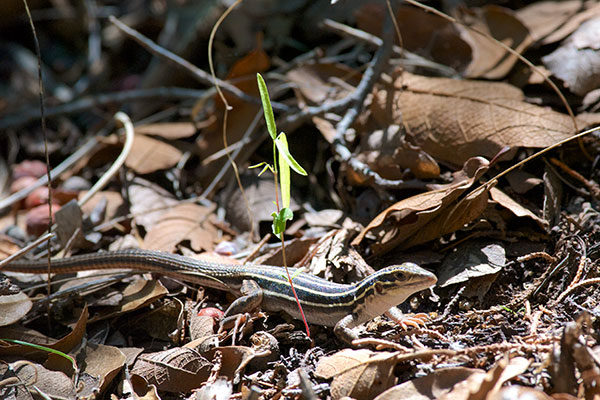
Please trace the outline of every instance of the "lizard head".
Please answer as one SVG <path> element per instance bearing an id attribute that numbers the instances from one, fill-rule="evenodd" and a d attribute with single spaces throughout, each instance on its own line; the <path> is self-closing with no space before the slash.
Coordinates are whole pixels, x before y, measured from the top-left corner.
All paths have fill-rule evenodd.
<path id="1" fill-rule="evenodd" d="M 390 266 L 380 270 L 366 278 L 357 285 L 356 298 L 357 307 L 362 308 L 362 314 L 369 314 L 370 318 L 382 314 L 391 308 L 403 302 L 410 296 L 415 293 L 433 286 L 437 281 L 436 275 L 412 263 L 404 263 L 399 265 Z"/>

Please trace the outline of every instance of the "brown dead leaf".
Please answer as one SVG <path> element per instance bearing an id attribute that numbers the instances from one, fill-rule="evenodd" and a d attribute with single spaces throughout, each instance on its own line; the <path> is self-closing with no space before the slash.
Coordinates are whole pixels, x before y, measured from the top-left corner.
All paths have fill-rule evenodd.
<path id="1" fill-rule="evenodd" d="M 25 399 L 38 398 L 40 392 L 46 394 L 46 398 L 59 399 L 73 399 L 78 398 L 79 393 L 76 389 L 72 379 L 64 373 L 60 371 L 52 371 L 37 363 L 17 361 L 10 364 L 4 362 L 0 363 L 0 374 L 3 378 L 3 385 L 0 385 L 0 398 L 5 399 Z M 8 384 L 11 376 L 16 377 L 15 385 Z"/>
<path id="2" fill-rule="evenodd" d="M 375 400 L 394 400 L 399 399 L 422 400 L 436 399 L 447 393 L 457 384 L 465 380 L 472 375 L 478 374 L 485 375 L 485 371 L 476 369 L 461 367 L 455 367 L 453 368 L 446 368 L 438 369 L 428 375 L 408 381 L 387 390 L 375 398 Z"/>
<path id="3" fill-rule="evenodd" d="M 251 347 L 241 346 L 223 346 L 210 350 L 204 355 L 209 359 L 213 359 L 215 356 L 215 352 L 219 351 L 222 356 L 222 364 L 220 372 L 220 375 L 227 377 L 234 382 L 239 382 L 241 374 L 249 363 L 256 357 L 265 356 L 257 353 L 255 349 Z"/>
<path id="4" fill-rule="evenodd" d="M 399 90 L 394 97 L 399 110 L 394 117 L 395 123 L 401 123 L 412 142 L 419 146 L 430 155 L 436 158 L 460 165 L 470 157 L 481 156 L 492 158 L 505 147 L 546 147 L 573 135 L 573 122 L 568 116 L 551 110 L 524 102 L 523 93 L 517 88 L 504 83 L 456 80 L 443 78 L 432 78 L 414 75 L 405 72 L 396 80 L 395 85 Z M 382 126 L 388 126 L 389 117 L 386 111 L 386 92 L 380 91 L 376 93 L 372 108 L 374 119 Z"/>
<path id="5" fill-rule="evenodd" d="M 100 191 L 93 195 L 81 208 L 85 215 L 89 215 L 96 211 L 100 202 L 105 202 L 101 218 L 97 218 L 99 223 L 107 222 L 116 217 L 120 209 L 124 206 L 125 202 L 121 193 L 113 191 Z M 80 192 L 79 200 L 80 199 L 87 194 L 87 191 Z"/>
<path id="6" fill-rule="evenodd" d="M 465 9 L 460 19 L 470 27 L 485 33 L 508 46 L 520 54 L 532 43 L 532 39 L 527 29 L 515 16 L 511 10 L 493 5 L 488 5 L 481 8 Z M 501 79 L 507 75 L 518 60 L 518 58 L 487 38 L 461 26 L 462 36 L 472 47 L 472 60 L 464 74 L 466 77 L 473 78 Z"/>
<path id="7" fill-rule="evenodd" d="M 194 350 L 189 348 L 181 347 L 155 353 L 145 354 L 140 356 L 132 369 L 131 373 L 142 377 L 149 383 L 157 386 L 158 390 L 169 392 L 182 392 L 186 393 L 200 386 L 208 378 L 212 364 Z"/>
<path id="8" fill-rule="evenodd" d="M 503 358 L 485 374 L 476 374 L 472 375 L 465 380 L 455 385 L 453 389 L 444 395 L 439 397 L 440 400 L 460 400 L 483 399 L 499 391 L 503 384 L 521 374 L 525 372 L 530 363 L 530 361 L 522 357 L 516 357 L 510 360 Z"/>
<path id="9" fill-rule="evenodd" d="M 167 342 L 174 341 L 173 333 L 178 329 L 178 324 L 183 318 L 183 304 L 176 298 L 166 298 L 165 300 L 157 304 L 145 313 L 137 318 L 133 325 L 135 329 L 143 332 L 153 338 Z"/>
<path id="10" fill-rule="evenodd" d="M 316 105 L 320 106 L 332 101 L 341 99 L 350 94 L 351 90 L 358 84 L 362 74 L 342 64 L 319 63 L 302 65 L 289 71 L 286 75 L 287 79 L 295 85 L 294 89 L 300 105 Z M 331 144 L 336 134 L 335 126 L 336 121 L 331 121 L 324 116 L 311 118 L 313 122 L 324 138 Z"/>
<path id="11" fill-rule="evenodd" d="M 289 81 L 295 85 L 294 88 L 302 103 L 308 103 L 312 105 L 323 105 L 330 101 L 341 99 L 350 93 L 350 89 L 357 85 L 361 77 L 360 73 L 342 64 L 329 64 L 321 63 L 319 64 L 307 64 L 301 65 L 289 71 L 286 75 Z"/>
<path id="12" fill-rule="evenodd" d="M 556 30 L 576 15 L 583 6 L 583 1 L 579 0 L 570 0 L 564 1 L 543 1 L 535 2 L 525 7 L 521 8 L 515 12 L 516 17 L 527 27 L 534 41 L 538 42 Z M 541 44 L 550 44 L 545 41 Z"/>
<path id="13" fill-rule="evenodd" d="M 174 167 L 180 160 L 182 156 L 182 152 L 175 147 L 162 141 L 140 134 L 136 134 L 134 140 L 132 148 L 125 162 L 126 166 L 132 169 L 139 174 L 146 174 L 157 171 Z"/>
<path id="14" fill-rule="evenodd" d="M 595 1 L 543 1 L 534 3 L 517 11 L 516 15 L 530 30 L 540 45 L 545 45 L 554 43 L 563 39 L 580 27 L 584 22 L 600 15 L 600 5 Z"/>
<path id="15" fill-rule="evenodd" d="M 460 71 L 464 70 L 471 60 L 472 55 L 470 46 L 461 36 L 453 23 L 416 7 L 404 6 L 398 8 L 396 15 L 404 47 L 408 50 Z M 383 4 L 368 3 L 355 12 L 358 27 L 370 33 L 380 36 L 382 24 L 387 12 Z"/>
<path id="16" fill-rule="evenodd" d="M 94 385 L 83 384 L 81 389 L 78 395 L 82 397 L 96 393 L 103 393 L 124 366 L 126 359 L 125 355 L 117 348 L 113 346 L 89 343 L 77 354 L 77 359 L 85 360 L 83 367 L 82 373 L 93 378 Z"/>
<path id="17" fill-rule="evenodd" d="M 563 81 L 565 85 L 571 92 L 583 96 L 600 86 L 600 43 L 598 39 L 600 32 L 600 16 L 596 18 L 586 21 L 553 52 L 543 57 L 542 60 L 547 68 L 557 77 Z"/>
<path id="18" fill-rule="evenodd" d="M 41 334 L 41 333 L 23 328 L 0 328 L 0 338 L 14 339 L 38 344 L 67 353 L 80 344 L 85 332 L 88 320 L 88 311 L 86 306 L 82 311 L 77 322 L 72 331 L 61 339 L 53 339 Z M 7 344 L 4 342 L 0 344 L 0 355 L 16 355 L 25 358 L 30 358 L 34 357 L 44 359 L 48 358 L 48 353 L 45 351 L 38 350 L 31 347 L 17 344 Z"/>
<path id="19" fill-rule="evenodd" d="M 491 199 L 503 207 L 509 210 L 518 217 L 525 217 L 530 219 L 534 221 L 545 231 L 549 228 L 549 222 L 539 217 L 530 210 L 524 207 L 517 202 L 498 188 L 492 188 L 490 195 Z"/>
<path id="20" fill-rule="evenodd" d="M 405 179 L 405 170 L 409 169 L 416 178 L 423 179 L 431 179 L 439 177 L 440 171 L 439 166 L 435 160 L 420 148 L 409 143 L 405 140 L 405 136 L 398 125 L 390 125 L 384 130 L 377 130 L 368 135 L 363 141 L 362 149 L 366 150 L 357 155 L 358 159 L 366 163 L 374 171 L 378 173 L 381 177 L 392 180 Z"/>
<path id="21" fill-rule="evenodd" d="M 454 284 L 465 282 L 471 279 L 496 274 L 506 265 L 506 257 L 505 250 L 501 243 L 475 240 L 466 242 L 458 245 L 454 251 L 446 257 L 441 267 L 435 272 L 438 277 L 437 287 L 445 287 Z M 476 294 L 481 297 L 481 292 Z"/>
<path id="22" fill-rule="evenodd" d="M 17 322 L 28 313 L 32 306 L 32 302 L 26 294 L 19 291 L 19 293 L 0 295 L 0 326 L 6 326 Z"/>
<path id="23" fill-rule="evenodd" d="M 135 126 L 135 133 L 141 135 L 159 136 L 165 139 L 172 139 L 170 140 L 188 138 L 196 133 L 196 127 L 190 122 L 170 122 L 168 123 L 158 123 Z"/>
<path id="24" fill-rule="evenodd" d="M 324 379 L 333 379 L 331 386 L 331 395 L 333 399 L 340 399 L 347 396 L 359 399 L 371 399 L 395 384 L 397 379 L 393 373 L 396 362 L 397 352 L 375 352 L 365 349 L 356 350 L 346 349 L 327 357 L 322 358 L 318 363 L 315 375 Z"/>
<path id="25" fill-rule="evenodd" d="M 163 214 L 173 207 L 180 203 L 173 198 L 172 194 L 162 188 L 158 185 L 137 177 L 136 177 L 128 188 L 128 194 L 131 205 L 130 210 L 134 217 L 134 222 L 138 225 L 142 226 L 146 231 L 150 230 L 158 221 Z"/>
<path id="26" fill-rule="evenodd" d="M 352 246 L 359 246 L 367 237 L 376 239 L 369 245 L 374 255 L 385 253 L 393 248 L 405 249 L 434 239 L 446 234 L 456 231 L 479 216 L 487 207 L 489 187 L 481 187 L 463 197 L 460 197 L 487 171 L 488 161 L 482 158 L 472 158 L 466 162 L 462 170 L 455 173 L 454 182 L 442 188 L 410 197 L 399 202 L 389 207 L 372 220 L 352 242 Z"/>
<path id="27" fill-rule="evenodd" d="M 189 240 L 191 244 L 191 248 L 196 251 L 211 251 L 214 247 L 215 241 L 217 237 L 217 229 L 213 224 L 214 216 L 212 213 L 212 209 L 192 203 L 181 203 L 163 214 L 157 222 L 148 232 L 144 239 L 143 248 L 168 252 L 173 252 L 178 244 L 185 240 Z"/>

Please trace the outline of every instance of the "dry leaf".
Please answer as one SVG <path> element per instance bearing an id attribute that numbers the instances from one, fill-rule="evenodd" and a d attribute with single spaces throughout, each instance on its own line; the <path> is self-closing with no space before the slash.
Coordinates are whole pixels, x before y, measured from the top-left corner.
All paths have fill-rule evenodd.
<path id="1" fill-rule="evenodd" d="M 152 338 L 167 342 L 175 341 L 179 340 L 174 335 L 178 328 L 178 324 L 183 320 L 183 305 L 179 299 L 167 297 L 164 301 L 155 304 L 153 308 L 136 320 L 135 329 L 143 332 Z"/>
<path id="2" fill-rule="evenodd" d="M 520 54 L 532 43 L 532 39 L 526 27 L 516 18 L 511 10 L 493 5 L 466 10 L 459 19 L 463 21 L 470 27 L 485 33 L 508 46 Z M 499 79 L 505 77 L 519 59 L 488 38 L 463 27 L 461 27 L 463 38 L 471 45 L 473 58 L 464 75 L 471 78 L 483 77 L 489 79 Z"/>
<path id="3" fill-rule="evenodd" d="M 157 222 L 148 232 L 144 239 L 143 248 L 153 250 L 158 250 L 167 252 L 171 252 L 175 251 L 177 245 L 184 241 L 189 240 L 191 244 L 191 248 L 196 251 L 211 251 L 214 247 L 215 241 L 217 238 L 217 229 L 212 223 L 215 218 L 212 213 L 212 209 L 192 203 L 181 203 L 163 214 Z"/>
<path id="4" fill-rule="evenodd" d="M 402 6 L 397 9 L 396 15 L 402 39 L 402 46 L 408 50 L 460 71 L 464 70 L 472 58 L 470 45 L 464 41 L 453 23 L 443 18 L 427 12 L 419 8 L 408 6 Z M 371 3 L 365 5 L 355 12 L 358 28 L 381 37 L 381 28 L 387 12 L 384 5 Z"/>
<path id="5" fill-rule="evenodd" d="M 474 374 L 465 380 L 459 383 L 449 392 L 444 395 L 439 397 L 439 400 L 463 400 L 485 399 L 487 396 L 492 395 L 499 390 L 503 384 L 526 371 L 530 363 L 530 361 L 522 357 L 516 357 L 510 360 L 503 358 L 485 374 Z"/>
<path id="6" fill-rule="evenodd" d="M 132 169 L 139 174 L 146 174 L 157 171 L 174 167 L 182 159 L 182 152 L 175 147 L 162 141 L 140 134 L 136 134 L 134 140 L 132 148 L 125 162 L 126 166 Z"/>
<path id="7" fill-rule="evenodd" d="M 261 357 L 265 355 L 257 355 L 256 350 L 250 347 L 242 346 L 222 346 L 210 350 L 204 355 L 209 359 L 214 359 L 216 350 L 217 351 L 221 352 L 222 358 L 222 365 L 220 371 L 220 375 L 227 377 L 235 383 L 239 382 L 241 374 L 248 364 L 256 357 Z"/>
<path id="8" fill-rule="evenodd" d="M 584 2 L 576 1 L 545 1 L 536 3 L 517 11 L 517 15 L 523 22 L 527 26 L 529 26 L 528 20 L 535 23 L 534 31 L 542 31 L 536 35 L 541 36 L 540 45 L 545 45 L 557 42 L 563 39 L 580 27 L 583 22 L 600 15 L 600 5 L 595 1 L 588 1 Z M 545 28 L 538 28 L 545 25 Z"/>
<path id="9" fill-rule="evenodd" d="M 98 392 L 102 393 L 113 380 L 124 366 L 126 359 L 125 355 L 117 347 L 100 344 L 88 343 L 83 350 L 77 355 L 77 359 L 85 359 L 82 372 L 92 377 L 97 383 L 93 388 L 88 385 L 84 385 L 83 389 L 78 394 L 82 397 L 86 395 L 86 392 L 93 393 Z"/>
<path id="10" fill-rule="evenodd" d="M 188 392 L 195 388 L 199 388 L 204 381 L 208 378 L 212 364 L 194 350 L 189 348 L 181 347 L 170 349 L 165 351 L 147 354 L 140 356 L 132 369 L 131 373 L 143 377 L 148 383 L 156 385 L 159 391 L 176 392 Z"/>
<path id="11" fill-rule="evenodd" d="M 566 115 L 541 107 L 524 102 L 522 92 L 515 87 L 502 83 L 471 81 L 462 81 L 443 78 L 431 78 L 404 73 L 396 80 L 395 85 L 399 90 L 394 97 L 399 110 L 394 117 L 395 123 L 401 123 L 407 135 L 411 136 L 413 142 L 434 158 L 461 165 L 470 157 L 481 156 L 492 158 L 505 147 L 546 147 L 573 135 L 574 129 L 572 120 Z M 383 90 L 376 93 L 372 109 L 373 115 L 380 126 L 389 126 L 389 118 L 385 104 L 387 94 Z"/>
<path id="12" fill-rule="evenodd" d="M 346 349 L 331 356 L 322 358 L 317 366 L 315 375 L 324 379 L 333 379 L 331 386 L 331 395 L 333 399 L 340 399 L 347 396 L 359 399 L 371 399 L 395 384 L 397 379 L 393 373 L 396 362 L 397 352 L 375 352 L 365 349 L 356 350 Z"/>
<path id="13" fill-rule="evenodd" d="M 168 123 L 158 123 L 135 126 L 135 133 L 141 135 L 147 135 L 158 136 L 167 139 L 177 139 L 188 138 L 196 133 L 196 127 L 190 122 L 170 122 Z"/>
<path id="14" fill-rule="evenodd" d="M 86 306 L 82 311 L 76 324 L 71 332 L 59 340 L 47 337 L 38 332 L 21 328 L 0 328 L 0 338 L 14 339 L 38 344 L 67 353 L 76 347 L 79 346 L 84 335 L 88 320 L 88 311 Z M 38 357 L 42 359 L 48 358 L 48 352 L 35 349 L 31 347 L 17 344 L 7 344 L 3 342 L 4 345 L 0 345 L 0 355 L 16 355 L 24 358 L 29 357 Z"/>
<path id="15" fill-rule="evenodd" d="M 521 8 L 515 12 L 516 17 L 519 18 L 529 31 L 534 41 L 538 42 L 559 28 L 577 14 L 583 5 L 582 0 L 570 0 L 564 1 L 541 1 L 535 2 L 525 7 Z M 544 41 L 543 44 L 549 44 Z"/>
<path id="16" fill-rule="evenodd" d="M 557 77 L 562 80 L 567 88 L 573 93 L 583 96 L 596 88 L 600 87 L 600 16 L 584 23 L 552 53 L 541 58 L 545 66 Z"/>
<path id="17" fill-rule="evenodd" d="M 488 163 L 484 158 L 474 158 L 467 161 L 463 169 L 455 174 L 455 179 L 453 183 L 436 190 L 416 195 L 401 201 L 389 207 L 372 220 L 352 242 L 352 246 L 358 246 L 368 237 L 375 237 L 375 242 L 369 245 L 373 255 L 382 254 L 396 247 L 403 249 L 432 240 L 446 234 L 453 232 L 479 216 L 487 206 L 489 187 L 481 187 L 461 198 L 460 197 L 487 171 Z"/>
<path id="18" fill-rule="evenodd" d="M 355 85 L 357 85 L 361 76 L 360 73 L 342 64 L 303 64 L 289 71 L 286 75 L 287 79 L 295 85 L 294 88 L 302 103 L 308 103 L 312 105 L 324 105 L 331 101 L 340 99 L 348 95 Z M 338 83 L 343 81 L 345 85 Z"/>
<path id="19" fill-rule="evenodd" d="M 458 246 L 444 261 L 441 267 L 435 272 L 438 277 L 438 282 L 437 286 L 442 287 L 467 281 L 472 278 L 497 274 L 506 264 L 506 256 L 504 247 L 499 243 L 489 243 L 478 241 L 469 241 Z"/>
<path id="20" fill-rule="evenodd" d="M 428 375 L 408 381 L 387 390 L 375 398 L 375 400 L 394 400 L 398 399 L 413 400 L 425 400 L 436 399 L 447 393 L 457 384 L 465 380 L 472 375 L 478 374 L 485 375 L 485 371 L 476 369 L 461 367 L 456 367 L 452 368 L 447 368 L 437 369 Z"/>
<path id="21" fill-rule="evenodd" d="M 59 371 L 52 371 L 37 363 L 17 361 L 10 364 L 4 362 L 0 363 L 0 374 L 3 378 L 5 383 L 9 383 L 9 378 L 13 372 L 18 379 L 13 386 L 6 384 L 0 385 L 0 398 L 5 399 L 24 399 L 39 398 L 38 393 L 33 386 L 50 398 L 55 399 L 74 399 L 78 398 L 79 393 L 74 386 L 73 380 L 63 372 Z"/>
<path id="22" fill-rule="evenodd" d="M 12 294 L 0 295 L 0 326 L 6 326 L 17 322 L 27 314 L 32 307 L 32 303 L 28 296 L 24 293 L 19 291 L 18 293 Z"/>
<path id="23" fill-rule="evenodd" d="M 503 207 L 509 209 L 512 213 L 518 217 L 526 217 L 536 222 L 544 231 L 548 229 L 549 223 L 545 219 L 541 218 L 536 215 L 530 210 L 524 207 L 518 203 L 509 196 L 499 189 L 493 187 L 490 192 L 490 196 L 492 200 L 496 202 Z"/>
<path id="24" fill-rule="evenodd" d="M 125 202 L 121 193 L 114 191 L 101 191 L 94 194 L 81 208 L 84 214 L 85 215 L 89 215 L 96 210 L 96 206 L 102 201 L 106 202 L 101 218 L 98 222 L 100 223 L 107 222 L 116 217 L 120 209 L 124 206 Z M 80 192 L 79 199 L 83 198 L 87 194 L 87 190 L 82 192 Z"/>
<path id="25" fill-rule="evenodd" d="M 366 163 L 374 171 L 378 173 L 381 177 L 392 180 L 405 179 L 405 169 L 410 169 L 414 176 L 420 179 L 431 179 L 439 177 L 440 169 L 436 161 L 421 149 L 407 142 L 401 129 L 398 125 L 390 125 L 384 130 L 377 130 L 368 135 L 363 141 L 361 146 L 364 151 L 357 155 L 358 159 Z"/>
<path id="26" fill-rule="evenodd" d="M 143 227 L 147 232 L 157 223 L 161 216 L 171 208 L 179 204 L 179 202 L 173 198 L 172 194 L 155 184 L 137 177 L 136 177 L 128 188 L 128 194 L 131 205 L 130 210 L 134 217 L 134 222 Z"/>

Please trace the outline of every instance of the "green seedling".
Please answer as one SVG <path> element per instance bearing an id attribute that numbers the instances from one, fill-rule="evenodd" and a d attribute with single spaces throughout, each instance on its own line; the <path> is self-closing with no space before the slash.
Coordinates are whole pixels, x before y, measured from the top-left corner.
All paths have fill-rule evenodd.
<path id="1" fill-rule="evenodd" d="M 273 221 L 272 226 L 272 230 L 275 235 L 279 237 L 281 242 L 284 265 L 287 274 L 286 278 L 290 284 L 291 288 L 304 322 L 307 334 L 310 338 L 310 331 L 300 303 L 293 284 L 293 279 L 301 272 L 296 272 L 292 278 L 288 269 L 285 255 L 284 232 L 286 228 L 287 221 L 293 219 L 293 213 L 290 208 L 291 192 L 291 184 L 290 169 L 294 170 L 298 174 L 306 176 L 306 172 L 292 156 L 289 150 L 287 138 L 284 132 L 277 133 L 274 116 L 266 84 L 262 76 L 257 73 L 257 81 L 267 128 L 270 136 L 273 142 L 273 165 L 263 162 L 250 168 L 264 167 L 259 175 L 263 173 L 268 169 L 273 173 L 276 187 L 275 200 L 276 211 L 272 213 Z M 281 194 L 281 207 L 279 201 L 277 179 L 279 176 L 279 190 Z"/>

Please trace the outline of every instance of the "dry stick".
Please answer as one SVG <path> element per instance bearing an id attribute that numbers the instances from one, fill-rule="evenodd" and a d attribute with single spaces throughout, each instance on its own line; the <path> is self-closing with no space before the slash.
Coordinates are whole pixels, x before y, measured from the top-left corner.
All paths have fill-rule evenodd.
<path id="1" fill-rule="evenodd" d="M 397 55 L 404 55 L 403 65 L 417 66 L 426 68 L 438 72 L 440 75 L 448 77 L 456 77 L 459 75 L 457 71 L 448 66 L 434 62 L 407 50 L 397 45 L 393 45 L 393 53 Z M 377 36 L 356 28 L 354 28 L 330 19 L 325 19 L 323 22 L 324 27 L 342 36 L 350 37 L 380 48 L 383 44 L 383 40 Z"/>
<path id="2" fill-rule="evenodd" d="M 49 217 L 48 222 L 48 233 L 51 232 L 53 223 L 52 202 L 52 191 L 48 145 L 48 139 L 45 115 L 44 110 L 44 91 L 41 58 L 41 52 L 35 28 L 28 5 L 27 0 L 23 0 L 23 2 L 28 18 L 32 32 L 35 45 L 37 59 L 40 109 L 41 125 L 44 138 L 44 149 L 46 168 L 46 173 L 48 193 L 48 201 L 47 199 Z M 50 241 L 47 241 L 47 267 L 48 275 L 50 274 L 51 266 Z M 47 294 L 51 295 L 51 287 L 50 280 L 48 277 L 47 286 Z M 50 318 L 50 309 L 48 305 L 47 311 L 48 317 L 48 328 L 51 329 Z"/>
<path id="3" fill-rule="evenodd" d="M 97 107 L 117 103 L 158 99 L 198 99 L 207 95 L 208 91 L 204 90 L 191 89 L 176 87 L 156 87 L 158 88 L 138 89 L 121 92 L 104 93 L 85 96 L 73 101 L 55 106 L 46 108 L 45 113 L 46 117 L 52 117 L 71 114 Z M 27 109 L 11 116 L 3 117 L 0 121 L 0 130 L 3 129 L 20 126 L 28 123 L 40 117 L 39 110 L 27 106 Z"/>
<path id="4" fill-rule="evenodd" d="M 195 79 L 204 84 L 212 86 L 214 81 L 225 91 L 245 101 L 255 104 L 260 105 L 261 103 L 260 99 L 252 96 L 248 95 L 238 88 L 225 81 L 219 79 L 215 77 L 214 79 L 207 73 L 181 57 L 171 52 L 157 44 L 137 31 L 131 28 L 113 16 L 109 16 L 109 21 L 113 24 L 126 35 L 134 40 L 148 50 L 149 52 L 162 59 L 173 63 L 192 75 Z M 286 112 L 290 110 L 289 106 L 279 103 L 272 103 L 274 109 Z"/>
<path id="5" fill-rule="evenodd" d="M 378 174 L 370 169 L 367 165 L 355 158 L 349 150 L 345 140 L 344 135 L 355 120 L 363 107 L 366 96 L 372 89 L 385 67 L 391 55 L 394 41 L 394 34 L 392 22 L 392 16 L 388 15 L 384 24 L 382 36 L 383 44 L 377 51 L 368 67 L 365 71 L 359 84 L 352 95 L 348 96 L 349 100 L 354 103 L 346 112 L 343 118 L 336 126 L 336 135 L 333 141 L 333 149 L 340 162 L 348 164 L 354 171 L 365 176 L 373 179 L 375 184 L 380 187 L 407 188 L 417 188 L 421 189 L 425 188 L 425 183 L 421 181 L 415 180 L 409 181 L 384 179 Z"/>

